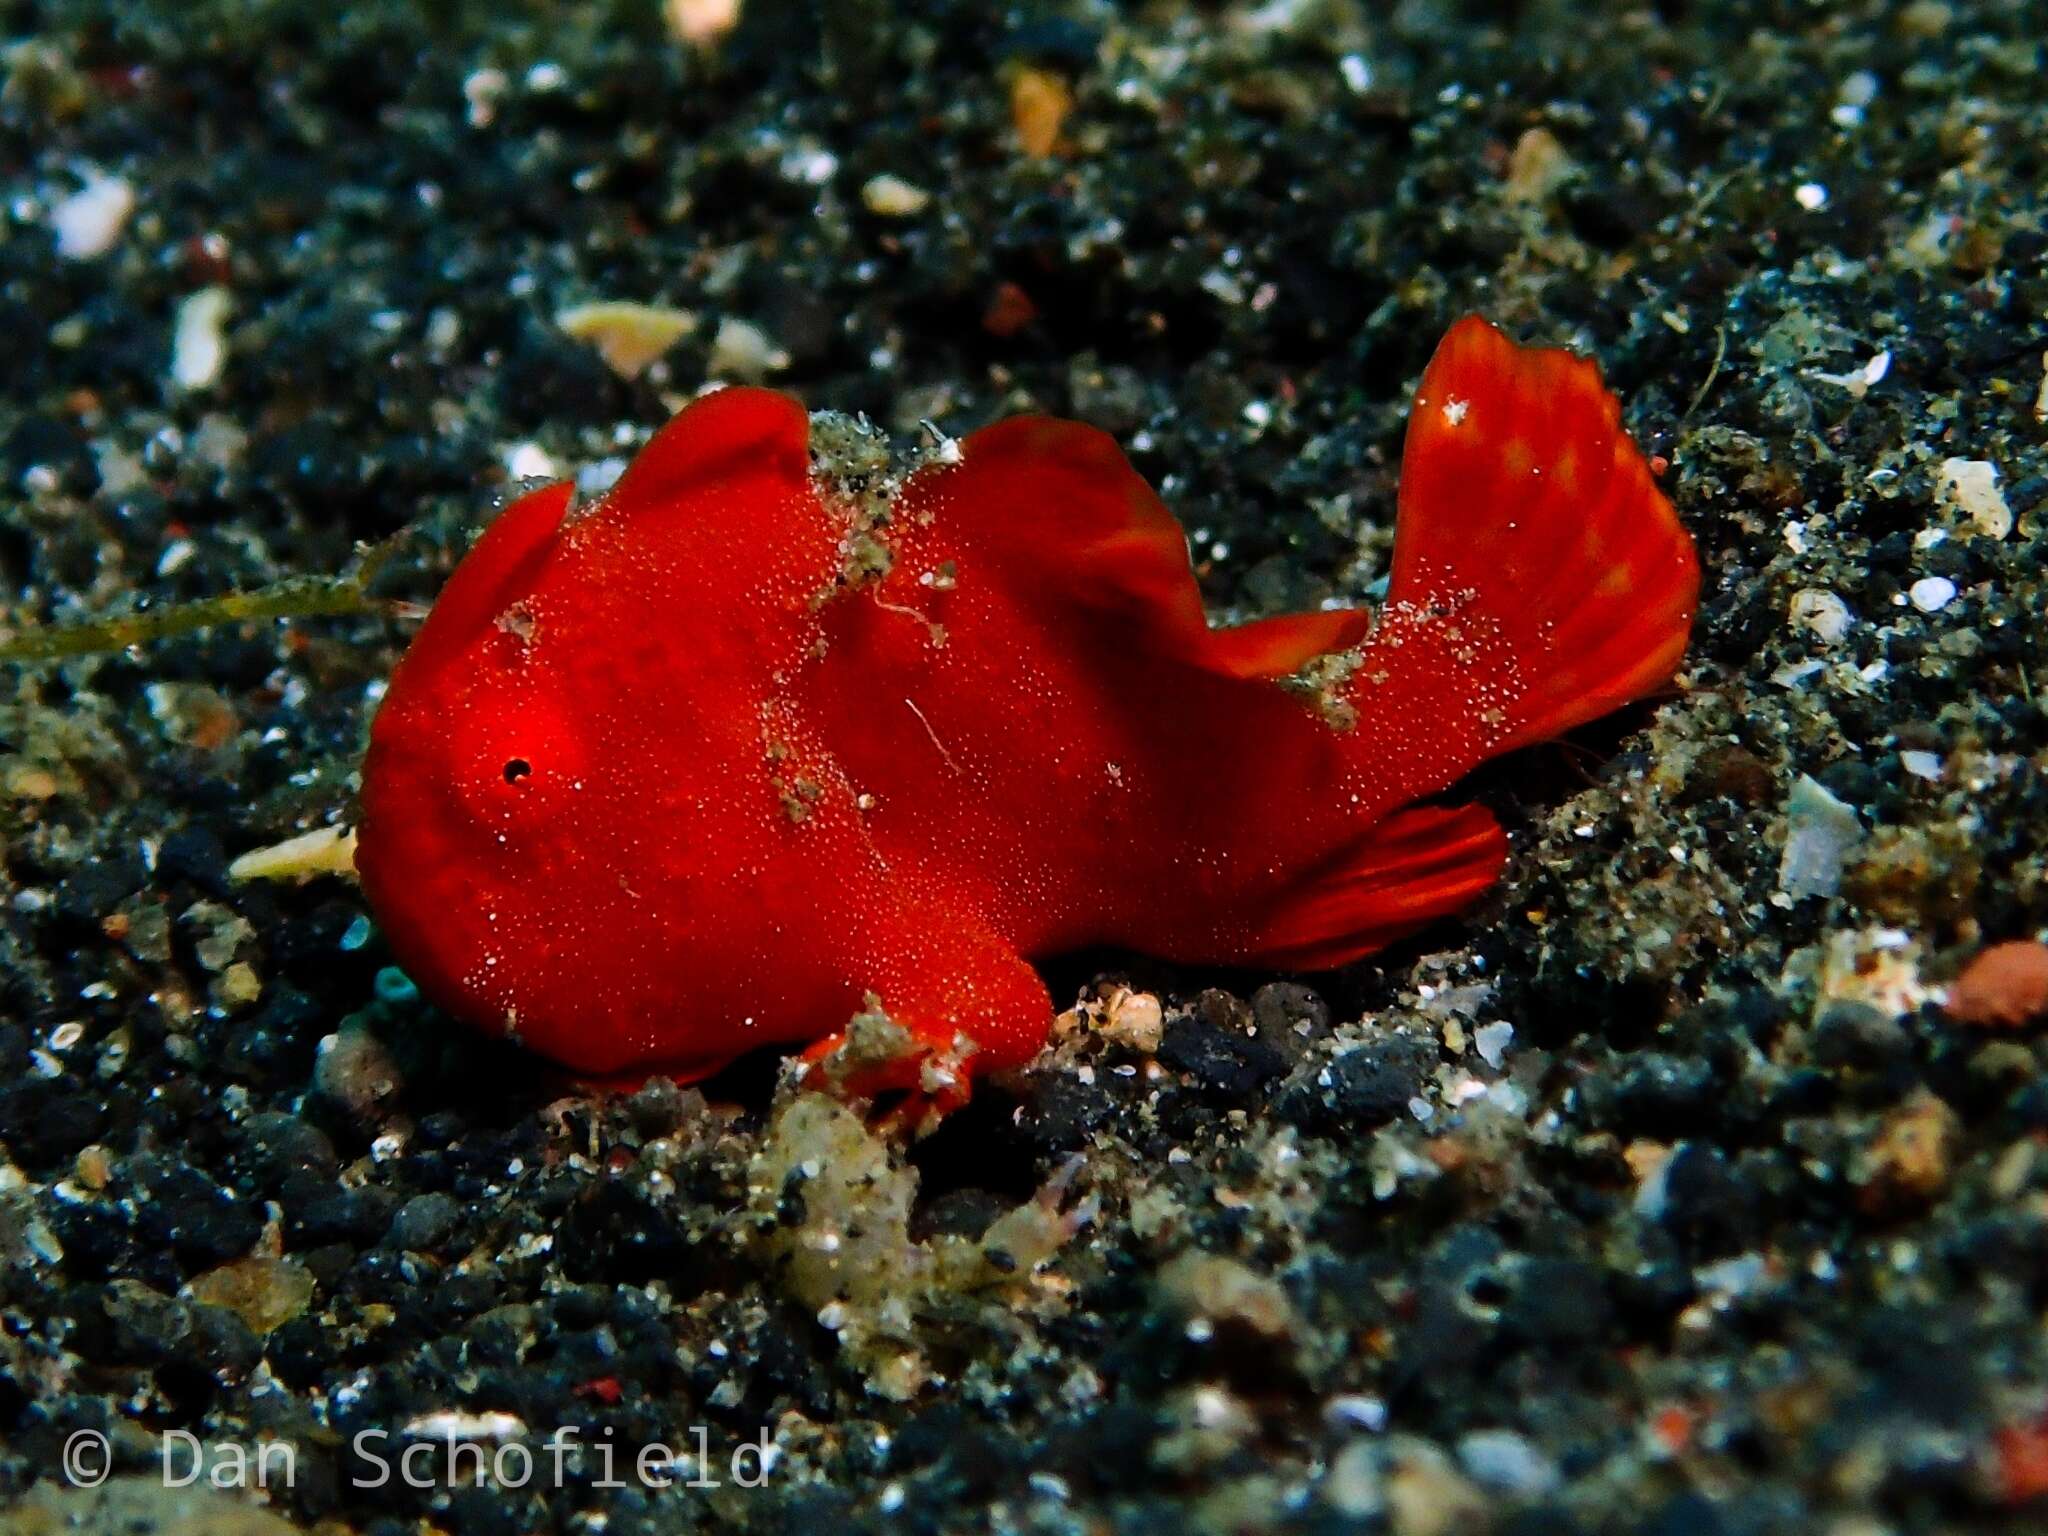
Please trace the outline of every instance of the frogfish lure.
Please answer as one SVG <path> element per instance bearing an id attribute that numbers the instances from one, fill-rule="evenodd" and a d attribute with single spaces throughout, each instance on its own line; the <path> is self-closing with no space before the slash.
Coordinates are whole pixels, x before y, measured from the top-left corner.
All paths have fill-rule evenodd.
<path id="1" fill-rule="evenodd" d="M 703 1075 L 764 1044 L 834 1046 L 855 1016 L 892 1019 L 902 1049 L 863 1068 L 853 1092 L 902 1091 L 926 1112 L 960 1103 L 973 1076 L 1027 1062 L 1046 1040 L 1055 1010 L 1030 958 L 1107 945 L 1183 962 L 1308 971 L 1341 966 L 1467 904 L 1498 878 L 1507 840 L 1485 808 L 1421 804 L 1482 762 L 1598 717 L 1667 683 L 1685 650 L 1700 586 L 1695 552 L 1591 363 L 1559 350 L 1522 348 L 1476 316 L 1451 328 L 1425 371 L 1407 427 L 1389 591 L 1382 606 L 1208 626 L 1180 526 L 1105 434 L 1066 420 L 1020 417 L 978 431 L 903 477 L 831 475 L 813 464 L 811 418 L 783 394 L 738 387 L 703 396 L 659 431 L 609 492 L 578 508 L 562 483 L 511 504 L 461 563 L 388 684 L 364 762 L 357 864 L 369 900 L 403 966 L 442 1008 L 584 1074 Z"/>

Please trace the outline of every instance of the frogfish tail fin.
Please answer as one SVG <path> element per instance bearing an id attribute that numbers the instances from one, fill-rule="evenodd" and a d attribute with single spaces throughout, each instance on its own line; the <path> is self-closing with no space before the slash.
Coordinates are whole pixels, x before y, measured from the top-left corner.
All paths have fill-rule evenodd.
<path id="1" fill-rule="evenodd" d="M 1485 321 L 1471 316 L 1449 330 L 1425 373 L 1408 422 L 1389 595 L 1364 643 L 1313 675 L 1326 715 L 1353 728 L 1351 750 L 1385 788 L 1409 799 L 1439 791 L 1481 762 L 1511 749 L 1550 739 L 1661 687 L 1675 674 L 1689 637 L 1701 581 L 1694 547 L 1620 420 L 1619 406 L 1592 363 L 1560 350 L 1519 347 Z"/>
<path id="2" fill-rule="evenodd" d="M 1457 631 L 1452 654 L 1498 670 L 1478 702 L 1489 726 L 1486 755 L 1549 739 L 1659 688 L 1673 677 L 1685 650 L 1697 604 L 1700 573 L 1694 545 L 1621 422 L 1619 405 L 1594 364 L 1560 349 L 1520 347 L 1483 319 L 1470 315 L 1446 333 L 1426 371 L 1411 412 L 1402 462 L 1397 528 L 1387 614 L 1397 626 L 1437 619 Z"/>

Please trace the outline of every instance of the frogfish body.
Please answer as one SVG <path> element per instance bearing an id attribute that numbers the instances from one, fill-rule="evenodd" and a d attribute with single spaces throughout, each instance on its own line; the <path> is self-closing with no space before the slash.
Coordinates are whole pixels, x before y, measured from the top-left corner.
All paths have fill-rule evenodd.
<path id="1" fill-rule="evenodd" d="M 530 493 L 506 510 L 461 564 L 388 685 L 364 769 L 357 863 L 370 901 L 406 969 L 443 1008 L 585 1074 L 702 1074 L 767 1043 L 830 1045 L 854 1016 L 884 1012 L 911 1046 L 859 1088 L 905 1090 L 942 1110 L 965 1096 L 970 1076 L 1028 1061 L 1045 1041 L 1054 1011 L 1031 958 L 1102 944 L 1181 961 L 1309 970 L 1340 966 L 1468 903 L 1498 878 L 1506 837 L 1483 807 L 1422 804 L 1482 761 L 1593 719 L 1668 682 L 1686 646 L 1700 582 L 1694 552 L 1591 364 L 1560 351 L 1525 349 L 1471 317 L 1447 333 L 1422 381 L 1408 426 L 1390 590 L 1379 610 L 1322 611 L 1213 630 L 1206 621 L 1180 527 L 1103 433 L 1067 421 L 1021 417 L 978 432 L 904 476 L 814 460 L 810 417 L 779 393 L 733 388 L 701 397 L 655 436 L 609 493 L 578 508 L 566 483 Z"/>

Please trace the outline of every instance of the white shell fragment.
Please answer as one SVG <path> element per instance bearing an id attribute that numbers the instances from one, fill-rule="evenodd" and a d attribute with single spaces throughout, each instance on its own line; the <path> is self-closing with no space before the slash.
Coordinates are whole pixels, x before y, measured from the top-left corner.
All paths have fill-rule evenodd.
<path id="1" fill-rule="evenodd" d="M 1831 645 L 1841 640 L 1855 622 L 1846 604 L 1837 594 L 1823 588 L 1805 588 L 1792 595 L 1789 611 L 1791 622 L 1811 632 L 1824 643 Z"/>
<path id="2" fill-rule="evenodd" d="M 1988 461 L 1953 457 L 1944 460 L 1938 469 L 1937 492 L 1941 502 L 1953 508 L 1967 520 L 1974 531 L 1985 538 L 2004 539 L 2013 529 L 2013 515 L 1998 484 L 1999 474 L 1996 465 Z"/>
<path id="3" fill-rule="evenodd" d="M 1860 369 L 1840 374 L 1816 370 L 1812 375 L 1817 381 L 1843 388 L 1852 396 L 1859 399 L 1888 375 L 1892 359 L 1890 350 L 1882 350 L 1876 354 Z"/>
<path id="4" fill-rule="evenodd" d="M 302 881 L 321 875 L 333 874 L 355 879 L 354 856 L 356 837 L 353 828 L 327 826 L 289 838 L 278 843 L 246 852 L 228 866 L 228 878 L 237 882 L 259 879 L 282 881 Z"/>
<path id="5" fill-rule="evenodd" d="M 721 322 L 714 339 L 708 363 L 708 371 L 712 378 L 754 382 L 789 366 L 790 356 L 775 345 L 763 331 L 746 321 L 729 317 Z"/>
<path id="6" fill-rule="evenodd" d="M 92 260 L 104 254 L 114 246 L 134 209 L 136 198 L 133 187 L 125 180 L 92 173 L 82 188 L 57 204 L 51 212 L 51 223 L 56 233 L 58 254 L 70 260 Z"/>
<path id="7" fill-rule="evenodd" d="M 869 179 L 862 187 L 862 200 L 865 207 L 878 216 L 894 218 L 908 218 L 920 213 L 929 204 L 931 195 L 927 190 L 900 177 L 881 173 Z"/>
<path id="8" fill-rule="evenodd" d="M 1912 606 L 1924 613 L 1935 613 L 1947 606 L 1957 595 L 1956 585 L 1945 577 L 1927 577 L 1914 582 L 1908 593 Z"/>
<path id="9" fill-rule="evenodd" d="M 228 354 L 225 325 L 233 304 L 226 288 L 211 285 L 187 296 L 178 307 L 174 329 L 170 379 L 179 390 L 194 391 L 211 386 L 220 376 Z"/>
<path id="10" fill-rule="evenodd" d="M 602 301 L 565 308 L 556 314 L 555 323 L 565 334 L 593 346 L 609 368 L 621 378 L 632 380 L 697 327 L 697 317 L 689 311 L 625 301 Z"/>
<path id="11" fill-rule="evenodd" d="M 718 43 L 739 23 L 742 0 L 666 0 L 662 10 L 670 32 L 679 40 L 698 48 L 708 48 Z"/>
<path id="12" fill-rule="evenodd" d="M 1924 750 L 1910 749 L 1899 752 L 1900 762 L 1905 771 L 1917 778 L 1929 782 L 1940 782 L 1945 770 L 1944 760 L 1940 754 Z"/>
<path id="13" fill-rule="evenodd" d="M 1514 1026 L 1502 1020 L 1478 1026 L 1474 1034 L 1474 1044 L 1479 1054 L 1489 1067 L 1498 1070 L 1502 1067 L 1506 1052 L 1514 1034 Z"/>
<path id="14" fill-rule="evenodd" d="M 1786 804 L 1787 833 L 1780 864 L 1779 891 L 1795 901 L 1812 896 L 1832 896 L 1838 891 L 1846 859 L 1861 842 L 1865 831 L 1855 811 L 1811 777 L 1803 774 L 1793 787 Z"/>
<path id="15" fill-rule="evenodd" d="M 526 441 L 511 446 L 507 449 L 504 460 L 508 475 L 514 483 L 538 480 L 552 480 L 557 473 L 553 457 L 537 443 Z"/>

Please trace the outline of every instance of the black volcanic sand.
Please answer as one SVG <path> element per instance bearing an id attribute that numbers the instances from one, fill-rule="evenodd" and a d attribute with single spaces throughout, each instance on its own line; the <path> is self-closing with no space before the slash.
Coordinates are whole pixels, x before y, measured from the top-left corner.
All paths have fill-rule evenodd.
<path id="1" fill-rule="evenodd" d="M 715 56 L 671 38 L 656 3 L 17 3 L 6 7 L 0 262 L 0 557 L 14 621 L 80 618 L 343 569 L 353 544 L 412 526 L 379 591 L 422 603 L 515 478 L 549 467 L 601 477 L 706 378 L 748 373 L 903 433 L 1045 408 L 1108 428 L 1184 519 L 1219 617 L 1364 596 L 1384 570 L 1406 396 L 1438 335 L 1465 310 L 1599 357 L 1702 549 L 1707 591 L 1690 662 L 1668 698 L 1477 776 L 1515 841 L 1504 884 L 1460 922 L 1310 986 L 1094 955 L 1053 970 L 1055 995 L 1098 1005 L 1053 1052 L 898 1159 L 815 1100 L 778 1110 L 773 1063 L 603 1102 L 450 1024 L 411 992 L 348 884 L 233 885 L 231 857 L 348 815 L 365 725 L 410 624 L 380 615 L 215 630 L 108 656 L 0 671 L 0 1501 L 0 1530 L 638 1532 L 699 1530 L 1580 1532 L 1669 1536 L 2039 1529 L 2048 1479 L 2048 1041 L 1951 1022 L 1941 990 L 1980 945 L 2048 930 L 2044 147 L 2040 9 L 2020 1 L 1582 7 L 1318 3 L 992 6 L 755 0 Z M 162 1430 L 297 1455 L 268 1510 L 159 1486 L 150 1455 Z M 659 301 L 697 319 L 659 368 L 628 383 L 552 317 L 590 300 Z M 425 1487 L 354 1488 L 411 1431 L 535 1454 L 529 1487 L 491 1488 L 431 1448 Z M 1025 154 L 1011 121 L 1015 81 L 1074 93 L 1051 156 Z M 653 1489 L 632 1474 L 642 1443 L 693 1450 L 701 1427 L 715 1487 Z M 224 359 L 173 378 L 173 328 L 225 294 Z M 122 1478 L 102 1493 L 61 1492 L 64 1444 L 103 1430 Z M 70 198 L 98 177 L 126 184 L 133 213 L 99 231 Z M 765 1432 L 777 1451 L 762 1488 L 731 1479 L 730 1451 Z M 557 1482 L 541 1446 L 562 1425 L 581 1443 Z"/>

